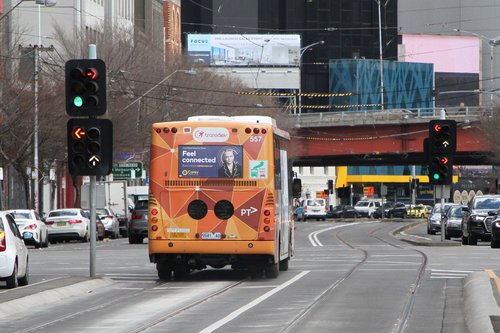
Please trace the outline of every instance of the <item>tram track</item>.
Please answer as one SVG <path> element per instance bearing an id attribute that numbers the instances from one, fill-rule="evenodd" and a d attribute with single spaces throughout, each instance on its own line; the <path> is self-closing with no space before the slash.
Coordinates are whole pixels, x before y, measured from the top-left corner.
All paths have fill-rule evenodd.
<path id="1" fill-rule="evenodd" d="M 129 294 L 117 297 L 94 306 L 62 316 L 60 316 L 51 320 L 29 327 L 17 332 L 18 333 L 26 333 L 37 332 L 41 330 L 46 329 L 53 325 L 60 324 L 77 317 L 80 316 L 114 307 L 133 299 L 140 295 L 146 291 L 154 291 L 155 288 L 164 287 L 172 283 L 173 282 L 158 281 L 153 285 L 145 289 L 138 290 Z M 197 299 L 194 301 L 177 309 L 164 314 L 147 323 L 143 323 L 139 326 L 131 329 L 124 329 L 123 332 L 134 333 L 138 333 L 143 332 L 159 324 L 164 321 L 183 313 L 212 298 L 220 295 L 240 285 L 244 282 L 248 280 L 248 277 L 234 282 L 211 292 L 209 294 Z"/>
<path id="2" fill-rule="evenodd" d="M 369 252 L 357 245 L 343 238 L 341 234 L 347 231 L 344 227 L 349 225 L 342 225 L 338 227 L 323 229 L 323 231 L 330 231 L 335 230 L 335 238 L 348 247 L 362 253 L 362 258 L 340 278 L 333 283 L 319 295 L 306 307 L 296 316 L 279 332 L 287 332 L 297 324 L 309 313 L 317 306 L 320 306 L 321 302 L 328 296 L 330 296 L 350 279 L 359 269 L 365 265 L 369 257 Z M 395 329 L 393 332 L 401 333 L 405 332 L 409 318 L 410 318 L 414 304 L 417 291 L 421 283 L 428 261 L 427 255 L 422 251 L 415 249 L 410 250 L 418 253 L 421 257 L 421 261 L 416 274 L 414 282 L 410 287 L 410 291 L 408 297 L 405 302 L 402 312 L 396 320 Z M 395 248 L 403 250 L 409 250 L 407 248 L 376 235 L 376 233 L 387 227 L 384 225 L 373 230 L 369 233 L 370 237 L 374 238 L 383 243 Z M 313 246 L 322 246 L 318 239 L 318 232 L 313 232 L 309 238 Z"/>

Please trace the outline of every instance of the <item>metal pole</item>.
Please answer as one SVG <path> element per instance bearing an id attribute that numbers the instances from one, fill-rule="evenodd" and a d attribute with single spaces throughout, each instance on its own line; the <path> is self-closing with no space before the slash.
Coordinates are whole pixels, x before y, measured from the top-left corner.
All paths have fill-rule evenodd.
<path id="1" fill-rule="evenodd" d="M 378 14 L 379 34 L 379 47 L 380 67 L 380 81 L 381 87 L 380 85 L 381 93 L 381 110 L 384 110 L 384 89 L 383 68 L 383 54 L 382 41 L 381 20 L 381 5 L 380 0 L 377 0 L 378 6 Z"/>
<path id="2" fill-rule="evenodd" d="M 490 43 L 490 91 L 493 92 L 494 90 L 493 84 L 494 70 L 494 45 Z M 493 108 L 493 94 L 494 93 L 490 94 L 490 108 Z"/>
<path id="3" fill-rule="evenodd" d="M 39 130 L 38 117 L 38 83 L 39 61 L 39 52 L 38 47 L 36 44 L 33 48 L 34 54 L 34 113 L 34 139 L 33 146 L 34 144 L 33 154 L 34 164 L 33 169 L 34 175 L 33 179 L 34 183 L 33 189 L 34 197 L 33 207 L 36 212 L 40 213 L 39 200 L 39 157 L 38 152 L 39 148 L 38 135 Z"/>
<path id="4" fill-rule="evenodd" d="M 90 207 L 90 265 L 90 277 L 94 278 L 96 275 L 96 220 L 96 176 L 90 176 L 90 191 L 89 195 Z M 89 59 L 97 59 L 96 52 L 96 44 L 89 44 L 88 49 Z"/>

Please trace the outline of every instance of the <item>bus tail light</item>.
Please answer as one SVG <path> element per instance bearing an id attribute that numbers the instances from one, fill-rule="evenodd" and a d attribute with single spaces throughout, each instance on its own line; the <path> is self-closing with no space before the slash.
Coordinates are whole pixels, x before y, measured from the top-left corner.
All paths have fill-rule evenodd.
<path id="1" fill-rule="evenodd" d="M 0 252 L 2 252 L 6 250 L 6 243 L 5 232 L 0 232 Z"/>
<path id="2" fill-rule="evenodd" d="M 153 215 L 157 215 L 158 214 L 158 210 L 155 208 L 154 207 L 151 211 L 152 216 Z"/>
<path id="3" fill-rule="evenodd" d="M 265 226 L 264 229 L 265 232 L 269 232 L 270 231 L 270 227 L 269 226 Z"/>
<path id="4" fill-rule="evenodd" d="M 158 226 L 156 225 L 154 225 L 151 227 L 152 231 L 157 231 L 158 230 Z"/>

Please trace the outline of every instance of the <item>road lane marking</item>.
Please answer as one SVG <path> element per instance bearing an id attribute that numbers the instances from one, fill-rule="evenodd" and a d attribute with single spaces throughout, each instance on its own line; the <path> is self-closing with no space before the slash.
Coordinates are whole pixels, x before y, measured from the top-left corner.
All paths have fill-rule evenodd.
<path id="1" fill-rule="evenodd" d="M 488 275 L 495 283 L 496 288 L 498 293 L 500 293 L 500 278 L 496 275 L 494 271 L 490 269 L 485 269 L 485 271 Z"/>
<path id="2" fill-rule="evenodd" d="M 354 223 L 339 225 L 323 229 L 310 233 L 308 237 L 313 247 L 320 247 L 324 245 L 319 241 L 319 240 L 317 236 L 321 233 L 339 228 L 347 226 L 352 225 L 360 224 L 362 222 L 356 222 Z M 365 224 L 367 223 L 366 221 Z"/>
<path id="3" fill-rule="evenodd" d="M 209 326 L 201 331 L 199 333 L 210 333 L 221 327 L 236 318 L 243 313 L 257 305 L 273 295 L 278 292 L 292 284 L 300 279 L 311 271 L 302 271 L 300 274 L 282 284 L 259 297 L 246 305 L 239 308 L 220 320 Z"/>

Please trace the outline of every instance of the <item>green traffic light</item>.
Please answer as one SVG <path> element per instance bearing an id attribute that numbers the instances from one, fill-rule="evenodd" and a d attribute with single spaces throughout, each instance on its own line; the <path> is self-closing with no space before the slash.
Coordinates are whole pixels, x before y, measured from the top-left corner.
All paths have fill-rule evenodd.
<path id="1" fill-rule="evenodd" d="M 81 107 L 83 105 L 83 101 L 82 97 L 78 96 L 76 96 L 73 100 L 73 102 L 74 106 L 79 107 Z"/>
<path id="2" fill-rule="evenodd" d="M 433 179 L 435 180 L 439 180 L 440 178 L 439 174 L 435 173 L 433 175 Z"/>

